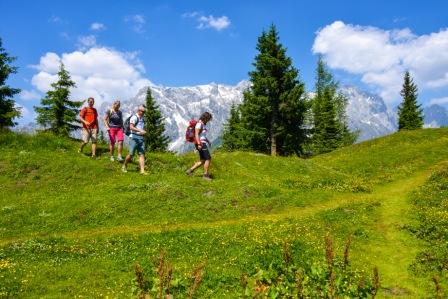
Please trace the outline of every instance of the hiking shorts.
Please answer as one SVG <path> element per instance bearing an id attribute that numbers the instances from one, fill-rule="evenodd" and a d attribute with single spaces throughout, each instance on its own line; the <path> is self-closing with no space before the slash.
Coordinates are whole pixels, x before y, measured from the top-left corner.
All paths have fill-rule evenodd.
<path id="1" fill-rule="evenodd" d="M 115 128 L 111 127 L 108 131 L 110 142 L 111 145 L 115 145 L 116 142 L 123 142 L 124 138 L 123 128 Z"/>
<path id="2" fill-rule="evenodd" d="M 82 140 L 84 143 L 88 143 L 90 139 L 92 143 L 92 144 L 96 144 L 97 142 L 98 128 L 90 129 L 83 128 L 82 131 Z"/>
<path id="3" fill-rule="evenodd" d="M 208 147 L 206 143 L 202 143 L 202 145 L 201 149 L 199 149 L 197 144 L 196 146 L 195 144 L 196 150 L 198 150 L 200 160 L 211 160 L 211 155 Z"/>
<path id="4" fill-rule="evenodd" d="M 145 153 L 144 140 L 143 138 L 139 139 L 130 138 L 130 147 L 129 154 L 130 156 L 134 156 L 135 152 L 137 151 L 139 155 L 144 155 Z"/>

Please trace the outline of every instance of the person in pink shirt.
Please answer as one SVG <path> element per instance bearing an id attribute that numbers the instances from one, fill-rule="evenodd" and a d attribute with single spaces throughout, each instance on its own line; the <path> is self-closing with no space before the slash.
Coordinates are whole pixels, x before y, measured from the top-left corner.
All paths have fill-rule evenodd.
<path id="1" fill-rule="evenodd" d="M 121 162 L 123 161 L 122 154 L 124 137 L 123 126 L 123 120 L 122 113 L 120 109 L 120 101 L 117 100 L 113 102 L 112 108 L 107 111 L 104 117 L 104 121 L 106 129 L 107 129 L 110 141 L 109 145 L 110 155 L 110 160 L 114 162 L 114 153 L 115 143 L 118 143 L 118 150 L 117 161 Z"/>

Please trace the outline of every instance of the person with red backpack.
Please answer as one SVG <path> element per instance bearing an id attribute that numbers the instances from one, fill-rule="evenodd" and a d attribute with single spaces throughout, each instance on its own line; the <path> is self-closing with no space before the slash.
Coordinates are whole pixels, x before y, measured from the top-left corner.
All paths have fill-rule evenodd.
<path id="1" fill-rule="evenodd" d="M 203 178 L 207 180 L 211 180 L 209 172 L 209 168 L 211 160 L 211 155 L 209 149 L 211 145 L 207 137 L 207 123 L 212 120 L 212 115 L 208 112 L 204 112 L 200 117 L 198 121 L 194 125 L 194 134 L 195 135 L 191 134 L 192 128 L 194 121 L 190 121 L 190 125 L 187 129 L 186 137 L 187 141 L 193 142 L 197 151 L 198 151 L 200 161 L 196 162 L 191 168 L 186 171 L 187 175 L 191 176 L 195 170 L 203 165 L 204 169 L 204 173 Z"/>

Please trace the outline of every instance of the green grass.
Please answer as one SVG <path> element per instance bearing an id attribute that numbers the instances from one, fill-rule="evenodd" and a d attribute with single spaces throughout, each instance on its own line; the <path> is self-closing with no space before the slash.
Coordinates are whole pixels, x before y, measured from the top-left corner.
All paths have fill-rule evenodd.
<path id="1" fill-rule="evenodd" d="M 49 135 L 28 136 L 17 134 L 0 134 L 0 190 L 0 296 L 57 298 L 64 297 L 133 297 L 134 283 L 133 264 L 138 260 L 148 274 L 153 260 L 164 249 L 179 276 L 186 278 L 196 264 L 206 261 L 206 274 L 197 295 L 202 298 L 234 298 L 240 295 L 239 281 L 242 273 L 254 274 L 257 268 L 267 268 L 273 260 L 282 260 L 282 243 L 290 242 L 295 260 L 324 259 L 324 235 L 330 232 L 334 236 L 338 255 L 342 254 L 345 239 L 350 232 L 354 236 L 351 263 L 369 274 L 373 266 L 378 266 L 382 283 L 381 297 L 391 296 L 424 297 L 433 291 L 430 274 L 414 275 L 410 266 L 426 244 L 404 228 L 414 222 L 413 209 L 409 195 L 427 180 L 433 167 L 447 159 L 448 129 L 428 129 L 400 133 L 362 143 L 310 159 L 271 157 L 253 153 L 215 152 L 211 169 L 215 179 L 211 182 L 202 180 L 199 172 L 192 178 L 183 173 L 196 159 L 196 155 L 147 154 L 148 177 L 140 176 L 135 164 L 126 175 L 120 171 L 120 163 L 109 162 L 105 147 L 100 147 L 101 160 L 94 160 L 76 152 L 79 143 L 69 140 L 60 140 Z"/>

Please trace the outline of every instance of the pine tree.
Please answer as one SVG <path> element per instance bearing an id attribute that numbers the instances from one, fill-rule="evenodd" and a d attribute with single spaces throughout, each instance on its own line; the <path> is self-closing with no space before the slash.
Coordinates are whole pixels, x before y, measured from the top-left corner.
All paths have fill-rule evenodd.
<path id="1" fill-rule="evenodd" d="M 403 98 L 402 102 L 398 108 L 398 126 L 399 130 L 407 129 L 408 130 L 418 129 L 423 127 L 423 114 L 421 106 L 417 104 L 417 93 L 418 89 L 410 75 L 409 71 L 405 71 L 403 87 L 400 93 Z"/>
<path id="2" fill-rule="evenodd" d="M 245 92 L 243 102 L 239 109 L 241 113 L 241 127 L 243 131 L 242 136 L 247 149 L 273 154 L 288 155 L 301 153 L 306 134 L 303 124 L 307 105 L 304 84 L 298 80 L 298 70 L 292 66 L 292 59 L 286 56 L 286 50 L 279 42 L 278 32 L 273 24 L 268 32 L 263 32 L 258 40 L 257 49 L 259 53 L 255 58 L 254 66 L 255 70 L 249 73 L 252 84 L 251 88 Z"/>
<path id="3" fill-rule="evenodd" d="M 148 87 L 146 97 L 146 111 L 144 115 L 145 127 L 145 131 L 147 132 L 145 136 L 145 145 L 148 150 L 153 151 L 166 151 L 168 146 L 168 142 L 169 138 L 164 135 L 165 131 L 164 119 L 158 107 L 154 102 L 150 88 Z"/>
<path id="4" fill-rule="evenodd" d="M 80 108 L 82 105 L 82 101 L 70 101 L 70 89 L 76 86 L 74 81 L 72 81 L 68 72 L 61 63 L 58 75 L 58 81 L 51 84 L 52 90 L 48 91 L 45 96 L 41 101 L 42 106 L 34 108 L 38 115 L 37 118 L 37 123 L 57 135 L 64 136 L 69 136 L 70 132 L 81 128 L 78 124 L 77 116 Z"/>
<path id="5" fill-rule="evenodd" d="M 316 72 L 316 77 L 315 96 L 312 103 L 313 129 L 312 142 L 311 146 L 314 153 L 318 154 L 328 152 L 342 146 L 354 143 L 356 139 L 357 134 L 349 131 L 347 121 L 345 110 L 347 103 L 347 98 L 342 94 L 337 92 L 338 87 L 338 83 L 334 81 L 333 76 L 328 70 L 323 60 L 319 56 Z"/>
<path id="6" fill-rule="evenodd" d="M 17 123 L 14 122 L 14 118 L 20 117 L 21 113 L 19 109 L 15 107 L 15 103 L 12 97 L 16 94 L 20 93 L 20 89 L 12 88 L 6 84 L 6 80 L 8 79 L 9 75 L 17 73 L 17 68 L 10 65 L 16 58 L 8 55 L 8 54 L 2 46 L 2 41 L 0 37 L 0 131 L 7 129 L 16 125 Z"/>
<path id="7" fill-rule="evenodd" d="M 230 116 L 227 122 L 224 126 L 223 135 L 222 137 L 223 143 L 222 147 L 227 150 L 232 150 L 245 149 L 244 139 L 242 135 L 241 118 L 240 114 L 239 107 L 233 103 L 230 112 Z"/>

